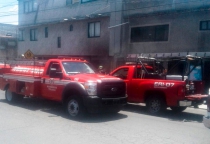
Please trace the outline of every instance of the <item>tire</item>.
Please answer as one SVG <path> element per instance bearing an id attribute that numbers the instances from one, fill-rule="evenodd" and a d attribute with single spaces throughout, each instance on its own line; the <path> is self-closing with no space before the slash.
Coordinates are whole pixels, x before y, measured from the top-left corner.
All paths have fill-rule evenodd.
<path id="1" fill-rule="evenodd" d="M 5 98 L 8 103 L 12 103 L 20 101 L 23 99 L 23 96 L 22 96 L 10 91 L 8 87 L 5 92 Z"/>
<path id="2" fill-rule="evenodd" d="M 153 114 L 157 114 L 162 112 L 166 109 L 166 105 L 163 99 L 164 98 L 155 97 L 151 97 L 147 99 L 146 106 L 149 113 Z"/>
<path id="3" fill-rule="evenodd" d="M 77 96 L 73 96 L 69 98 L 68 98 L 65 104 L 65 108 L 67 113 L 70 118 L 75 119 L 83 117 L 86 112 L 85 113 L 85 109 L 81 99 L 76 97 Z"/>
<path id="4" fill-rule="evenodd" d="M 188 107 L 170 107 L 173 112 L 178 112 L 176 113 L 182 112 Z"/>
<path id="5" fill-rule="evenodd" d="M 123 108 L 115 108 L 112 110 L 110 110 L 110 114 L 111 113 L 115 114 L 116 112 L 116 114 L 120 112 L 122 109 Z"/>

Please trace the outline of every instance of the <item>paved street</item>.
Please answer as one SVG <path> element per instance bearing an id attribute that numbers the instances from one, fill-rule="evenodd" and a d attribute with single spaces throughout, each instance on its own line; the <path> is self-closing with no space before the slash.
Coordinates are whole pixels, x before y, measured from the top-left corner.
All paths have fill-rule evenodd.
<path id="1" fill-rule="evenodd" d="M 7 104 L 4 97 L 4 92 L 0 91 L 0 143 L 5 144 L 60 144 L 74 143 L 75 144 L 120 144 L 118 143 L 127 144 L 168 144 L 179 143 L 188 144 L 210 144 L 210 129 L 205 128 L 202 123 L 202 118 L 206 113 L 205 106 L 201 106 L 199 109 L 189 108 L 180 114 L 173 114 L 169 109 L 165 114 L 158 116 L 153 116 L 146 114 L 144 106 L 132 104 L 127 105 L 119 114 L 103 114 L 91 115 L 83 119 L 77 121 L 68 119 L 62 109 L 62 106 L 58 103 L 45 100 L 25 98 L 21 103 L 14 105 Z"/>

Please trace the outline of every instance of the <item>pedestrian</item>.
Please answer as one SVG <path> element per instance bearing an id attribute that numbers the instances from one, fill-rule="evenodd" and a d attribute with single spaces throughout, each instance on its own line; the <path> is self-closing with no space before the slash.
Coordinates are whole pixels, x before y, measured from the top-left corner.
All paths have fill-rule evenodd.
<path id="1" fill-rule="evenodd" d="M 106 74 L 103 68 L 104 67 L 100 65 L 98 68 L 98 72 L 101 74 Z"/>

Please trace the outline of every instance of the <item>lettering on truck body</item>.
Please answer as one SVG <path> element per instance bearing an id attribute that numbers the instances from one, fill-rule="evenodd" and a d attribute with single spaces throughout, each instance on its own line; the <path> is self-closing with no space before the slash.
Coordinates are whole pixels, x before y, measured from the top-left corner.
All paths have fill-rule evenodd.
<path id="1" fill-rule="evenodd" d="M 154 88 L 162 88 L 166 89 L 174 86 L 175 84 L 176 83 L 162 82 L 154 82 Z"/>

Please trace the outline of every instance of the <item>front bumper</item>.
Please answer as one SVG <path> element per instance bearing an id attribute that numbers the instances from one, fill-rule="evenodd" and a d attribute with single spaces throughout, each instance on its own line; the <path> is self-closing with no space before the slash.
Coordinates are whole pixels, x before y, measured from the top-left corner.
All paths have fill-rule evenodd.
<path id="1" fill-rule="evenodd" d="M 207 116 L 204 116 L 203 118 L 203 122 L 204 126 L 207 126 L 205 127 L 210 128 L 210 112 L 208 112 Z"/>
<path id="2" fill-rule="evenodd" d="M 93 113 L 97 113 L 101 111 L 112 111 L 122 109 L 123 106 L 127 104 L 127 95 L 123 97 L 109 98 L 101 98 L 97 96 L 92 97 L 88 96 L 84 97 L 83 100 L 85 106 L 88 110 L 89 112 Z"/>

